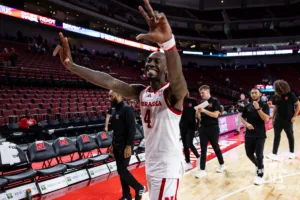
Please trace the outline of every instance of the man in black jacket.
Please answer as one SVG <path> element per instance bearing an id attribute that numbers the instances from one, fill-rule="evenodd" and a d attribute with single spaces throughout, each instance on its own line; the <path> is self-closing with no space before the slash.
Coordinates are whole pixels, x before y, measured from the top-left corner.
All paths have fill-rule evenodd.
<path id="1" fill-rule="evenodd" d="M 145 187 L 138 182 L 128 170 L 127 168 L 129 164 L 134 144 L 134 136 L 136 131 L 135 120 L 135 116 L 134 112 L 132 108 L 122 101 L 122 97 L 118 94 L 110 90 L 109 96 L 111 103 L 115 108 L 111 115 L 111 124 L 113 132 L 114 132 L 113 137 L 112 145 L 109 149 L 110 153 L 114 155 L 117 165 L 117 170 L 120 177 L 121 185 L 122 185 L 123 197 L 119 200 L 130 200 L 132 199 L 129 186 L 130 186 L 134 189 L 136 194 L 135 199 L 140 200 L 141 198 L 141 194 L 145 192 Z"/>

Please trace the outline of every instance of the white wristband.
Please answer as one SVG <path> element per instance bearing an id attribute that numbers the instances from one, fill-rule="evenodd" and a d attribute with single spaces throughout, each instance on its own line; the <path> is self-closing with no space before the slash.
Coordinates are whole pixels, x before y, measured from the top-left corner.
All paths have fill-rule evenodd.
<path id="1" fill-rule="evenodd" d="M 171 39 L 168 41 L 162 44 L 158 44 L 164 51 L 168 51 L 172 49 L 176 46 L 176 42 L 173 33 L 172 35 L 172 39 Z"/>

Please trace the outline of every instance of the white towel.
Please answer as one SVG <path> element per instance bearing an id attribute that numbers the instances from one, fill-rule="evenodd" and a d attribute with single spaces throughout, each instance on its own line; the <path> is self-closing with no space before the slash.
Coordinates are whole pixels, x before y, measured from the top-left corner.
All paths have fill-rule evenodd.
<path id="1" fill-rule="evenodd" d="M 12 165 L 20 162 L 19 154 L 17 148 L 16 150 L 16 145 L 8 142 L 3 142 L 1 146 L 0 144 L 0 148 L 1 160 L 2 164 L 8 164 Z"/>

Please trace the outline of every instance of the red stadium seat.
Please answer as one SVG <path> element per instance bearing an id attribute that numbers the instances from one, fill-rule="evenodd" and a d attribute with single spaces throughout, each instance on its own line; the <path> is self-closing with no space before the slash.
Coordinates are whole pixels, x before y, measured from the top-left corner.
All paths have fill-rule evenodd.
<path id="1" fill-rule="evenodd" d="M 53 99 L 53 103 L 60 103 L 61 102 L 60 99 Z M 46 103 L 45 101 L 44 103 Z"/>
<path id="2" fill-rule="evenodd" d="M 7 104 L 6 107 L 9 111 L 10 110 L 17 109 L 18 108 L 16 104 Z"/>
<path id="3" fill-rule="evenodd" d="M 60 106 L 60 104 L 58 103 L 52 103 L 51 106 L 53 108 L 59 108 Z"/>
<path id="4" fill-rule="evenodd" d="M 15 94 L 17 92 L 14 90 L 7 90 L 6 93 L 9 94 Z"/>
<path id="5" fill-rule="evenodd" d="M 31 100 L 29 99 L 21 99 L 21 102 L 24 104 L 30 104 L 31 102 Z"/>
<path id="6" fill-rule="evenodd" d="M 13 110 L 4 110 L 3 109 L 2 114 L 4 117 L 14 116 L 15 115 Z"/>
<path id="7" fill-rule="evenodd" d="M 85 107 L 78 107 L 78 112 L 86 112 Z"/>
<path id="8" fill-rule="evenodd" d="M 69 108 L 67 107 L 62 107 L 61 109 L 60 107 L 60 112 L 63 114 L 67 114 L 65 113 L 69 112 Z"/>
<path id="9" fill-rule="evenodd" d="M 9 104 L 10 102 L 10 100 L 8 99 L 0 99 L 0 104 L 5 105 L 5 104 Z"/>
<path id="10" fill-rule="evenodd" d="M 75 103 L 70 103 L 69 106 L 70 104 L 70 108 L 76 107 L 77 109 L 77 103 L 73 102 Z"/>
<path id="11" fill-rule="evenodd" d="M 48 103 L 43 103 L 45 104 L 41 104 L 41 108 L 44 109 L 49 109 L 50 108 L 50 104 Z"/>
<path id="12" fill-rule="evenodd" d="M 5 118 L 4 117 L 0 117 L 0 126 L 3 126 L 5 123 Z"/>
<path id="13" fill-rule="evenodd" d="M 28 109 L 28 104 L 18 104 L 18 108 L 21 110 Z"/>
<path id="14" fill-rule="evenodd" d="M 60 113 L 59 108 L 52 108 L 51 110 L 51 114 L 56 114 Z"/>
<path id="15" fill-rule="evenodd" d="M 4 100 L 5 99 L 9 99 L 13 98 L 13 95 L 11 94 L 2 94 Z"/>
<path id="16" fill-rule="evenodd" d="M 18 116 L 22 116 L 25 115 L 26 110 L 15 110 L 15 114 Z"/>
<path id="17" fill-rule="evenodd" d="M 39 104 L 43 103 L 43 100 L 41 99 L 33 99 L 33 101 L 35 104 Z"/>
<path id="18" fill-rule="evenodd" d="M 69 107 L 69 103 L 61 103 L 61 107 L 65 108 L 63 107 Z"/>
<path id="19" fill-rule="evenodd" d="M 11 103 L 12 104 L 16 104 L 21 103 L 21 99 L 10 99 Z"/>
<path id="20" fill-rule="evenodd" d="M 70 111 L 71 113 L 75 113 L 78 112 L 77 107 L 70 107 Z"/>
<path id="21" fill-rule="evenodd" d="M 37 109 L 38 114 L 47 114 L 47 109 Z"/>
<path id="22" fill-rule="evenodd" d="M 84 107 L 84 103 L 77 103 L 77 107 Z"/>
<path id="23" fill-rule="evenodd" d="M 24 95 L 22 94 L 15 94 L 13 95 L 14 99 L 20 99 L 24 97 Z"/>
<path id="24" fill-rule="evenodd" d="M 39 104 L 28 104 L 30 109 L 38 109 L 39 108 Z"/>
<path id="25" fill-rule="evenodd" d="M 92 107 L 93 105 L 93 103 L 92 102 L 88 102 L 84 104 L 87 106 L 85 107 Z"/>

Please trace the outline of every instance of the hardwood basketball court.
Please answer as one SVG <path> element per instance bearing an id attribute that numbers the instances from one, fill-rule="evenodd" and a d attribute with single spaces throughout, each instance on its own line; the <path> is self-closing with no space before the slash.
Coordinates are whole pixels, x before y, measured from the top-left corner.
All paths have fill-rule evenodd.
<path id="1" fill-rule="evenodd" d="M 222 199 L 234 200 L 296 200 L 300 199 L 300 160 L 298 152 L 300 152 L 300 118 L 298 118 L 294 125 L 295 145 L 296 160 L 288 160 L 288 155 L 289 151 L 287 138 L 284 131 L 282 134 L 279 150 L 280 161 L 272 161 L 266 158 L 266 155 L 271 154 L 274 136 L 273 128 L 269 132 L 268 130 L 264 154 L 265 176 L 264 174 L 265 184 L 256 187 L 253 183 L 255 176 L 255 170 L 254 166 L 246 156 L 244 147 L 244 143 L 223 154 L 226 167 L 225 173 L 221 174 L 216 173 L 215 170 L 219 164 L 216 157 L 207 163 L 207 177 L 200 179 L 196 179 L 195 176 L 196 170 L 194 169 L 186 173 L 180 184 L 178 195 L 178 200 L 224 200 Z M 145 200 L 148 199 L 145 195 Z"/>

